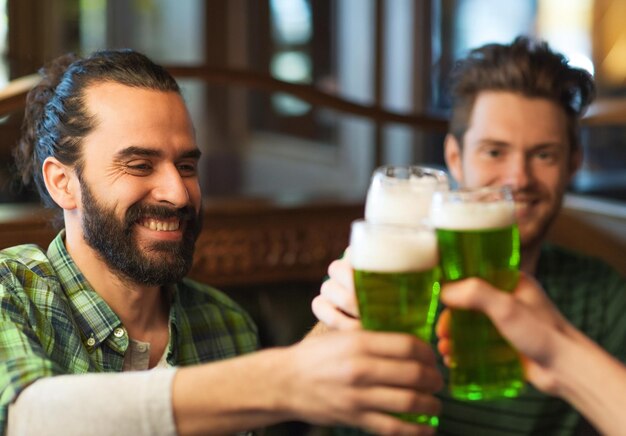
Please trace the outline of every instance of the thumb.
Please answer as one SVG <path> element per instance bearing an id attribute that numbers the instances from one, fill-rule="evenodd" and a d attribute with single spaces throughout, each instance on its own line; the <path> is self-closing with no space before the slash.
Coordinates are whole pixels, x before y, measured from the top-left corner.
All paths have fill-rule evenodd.
<path id="1" fill-rule="evenodd" d="M 510 296 L 494 287 L 490 283 L 478 278 L 466 278 L 468 279 L 445 283 L 442 288 L 441 297 L 441 301 L 447 306 L 453 308 L 478 310 L 488 314 L 493 308 L 505 303 L 502 301 L 510 298 Z"/>

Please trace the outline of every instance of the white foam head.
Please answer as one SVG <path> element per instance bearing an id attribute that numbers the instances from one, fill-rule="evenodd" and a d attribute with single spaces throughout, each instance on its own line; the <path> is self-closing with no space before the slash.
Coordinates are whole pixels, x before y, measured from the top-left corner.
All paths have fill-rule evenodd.
<path id="1" fill-rule="evenodd" d="M 433 230 L 427 227 L 408 227 L 374 224 L 361 220 L 353 223 L 352 228 L 350 246 L 350 259 L 354 269 L 376 272 L 411 272 L 428 270 L 434 268 L 439 261 L 436 236 Z"/>
<path id="2" fill-rule="evenodd" d="M 428 217 L 432 196 L 435 191 L 448 189 L 447 179 L 444 173 L 434 170 L 430 172 L 408 173 L 405 178 L 390 176 L 377 170 L 368 191 L 365 207 L 365 220 L 376 223 L 404 225 L 417 225 Z M 412 167 L 402 167 L 408 171 Z"/>
<path id="3" fill-rule="evenodd" d="M 503 228 L 515 224 L 514 203 L 506 200 L 486 202 L 472 201 L 461 202 L 451 201 L 441 201 L 437 198 L 432 203 L 430 217 L 431 223 L 435 228 L 454 230 L 473 230 Z"/>

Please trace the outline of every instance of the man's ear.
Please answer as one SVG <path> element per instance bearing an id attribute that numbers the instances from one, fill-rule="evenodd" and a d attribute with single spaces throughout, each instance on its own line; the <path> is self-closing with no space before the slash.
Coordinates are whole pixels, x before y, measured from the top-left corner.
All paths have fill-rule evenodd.
<path id="1" fill-rule="evenodd" d="M 53 157 L 47 157 L 42 166 L 43 177 L 47 190 L 52 198 L 58 206 L 65 210 L 74 210 L 77 206 L 77 197 L 79 193 L 77 189 L 77 178 L 72 168 L 65 165 L 57 159 Z"/>
<path id="2" fill-rule="evenodd" d="M 447 167 L 450 173 L 458 184 L 462 183 L 463 177 L 462 152 L 461 147 L 454 135 L 448 133 L 445 138 L 444 143 L 444 155 Z"/>

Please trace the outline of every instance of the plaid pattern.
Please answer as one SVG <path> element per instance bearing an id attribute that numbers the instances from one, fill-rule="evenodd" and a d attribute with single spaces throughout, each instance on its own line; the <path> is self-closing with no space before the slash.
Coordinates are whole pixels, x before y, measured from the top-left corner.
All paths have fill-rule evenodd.
<path id="1" fill-rule="evenodd" d="M 0 251 L 0 435 L 4 434 L 8 406 L 25 387 L 42 377 L 64 374 L 78 374 L 90 372 L 122 372 L 124 355 L 129 345 L 128 335 L 115 336 L 115 330 L 124 327 L 118 317 L 91 287 L 70 257 L 64 246 L 63 230 L 51 243 L 46 254 L 35 245 L 22 245 Z M 257 329 L 250 317 L 235 303 L 220 291 L 185 279 L 172 287 L 173 300 L 170 312 L 170 341 L 168 347 L 167 362 L 175 367 L 223 359 L 250 352 L 258 348 Z"/>
<path id="2" fill-rule="evenodd" d="M 572 324 L 620 360 L 626 363 L 626 307 L 626 280 L 604 262 L 547 244 L 542 251 L 536 277 L 557 307 Z M 437 435 L 456 436 L 479 435 L 483 436 L 524 435 L 574 435 L 581 420 L 579 413 L 565 402 L 557 398 L 548 396 L 528 385 L 525 390 L 518 398 L 484 402 L 466 402 L 453 399 L 445 391 L 439 394 L 443 404 Z M 358 435 L 365 434 L 358 429 L 336 429 L 336 434 L 347 435 Z M 440 361 L 440 367 L 447 382 L 447 369 Z"/>

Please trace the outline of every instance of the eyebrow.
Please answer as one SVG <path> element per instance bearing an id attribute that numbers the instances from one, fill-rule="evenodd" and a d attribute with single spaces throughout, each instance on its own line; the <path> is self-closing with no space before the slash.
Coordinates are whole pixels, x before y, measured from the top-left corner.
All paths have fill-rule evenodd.
<path id="1" fill-rule="evenodd" d="M 480 140 L 478 144 L 483 145 L 501 147 L 506 147 L 510 146 L 510 143 L 506 141 L 489 138 L 485 138 Z M 560 147 L 561 143 L 557 141 L 552 142 L 548 141 L 548 142 L 537 143 L 532 146 L 533 149 L 551 147 Z"/>
<path id="2" fill-rule="evenodd" d="M 152 157 L 161 158 L 163 154 L 161 150 L 137 146 L 130 146 L 119 151 L 115 155 L 115 159 L 120 160 L 126 159 L 132 157 Z M 199 159 L 201 155 L 201 151 L 195 147 L 193 150 L 186 151 L 180 154 L 176 159 L 185 159 L 189 158 L 194 159 Z"/>
<path id="3" fill-rule="evenodd" d="M 495 139 L 489 138 L 479 139 L 479 144 L 482 145 L 486 145 L 502 147 L 509 146 L 510 144 L 509 142 L 502 140 Z"/>

